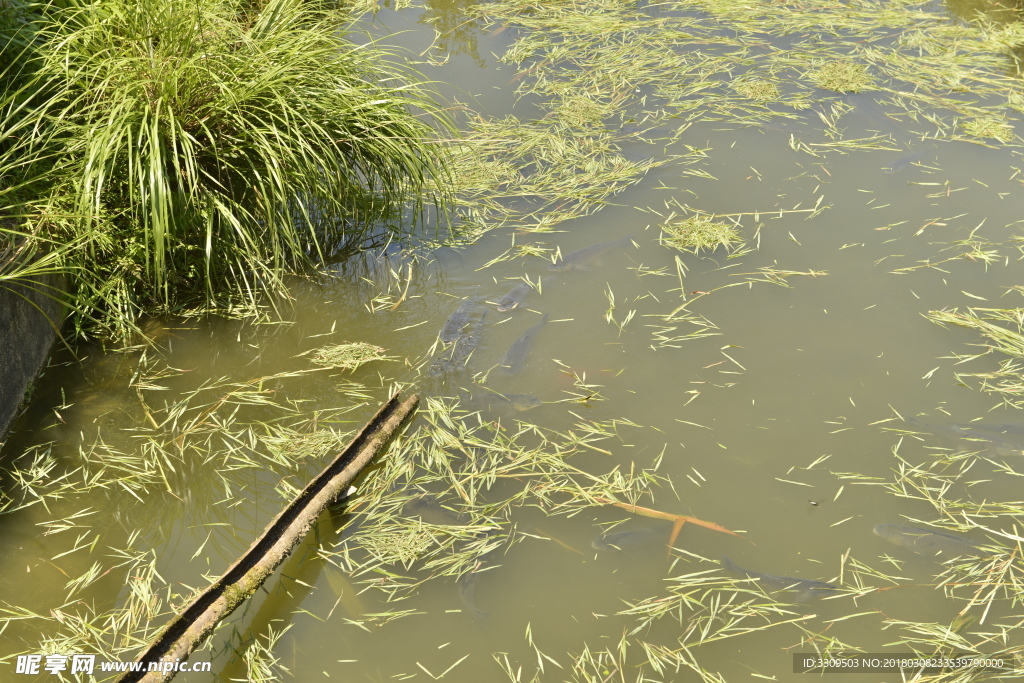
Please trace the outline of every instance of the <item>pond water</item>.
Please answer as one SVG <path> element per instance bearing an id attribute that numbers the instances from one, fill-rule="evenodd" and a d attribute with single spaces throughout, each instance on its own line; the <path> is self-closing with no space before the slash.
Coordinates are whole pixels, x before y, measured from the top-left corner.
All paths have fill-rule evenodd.
<path id="1" fill-rule="evenodd" d="M 1012 656 L 1023 644 L 1018 601 L 1024 425 L 1012 390 L 993 392 L 1002 356 L 978 331 L 930 321 L 930 311 L 1021 308 L 1021 88 L 1010 57 L 1020 29 L 1002 14 L 968 27 L 974 5 L 841 3 L 674 3 L 537 7 L 443 3 L 376 11 L 361 26 L 423 57 L 418 67 L 454 102 L 469 143 L 458 165 L 463 239 L 450 246 L 389 245 L 317 282 L 297 282 L 287 325 L 152 320 L 145 328 L 154 343 L 112 353 L 90 348 L 50 368 L 4 452 L 9 496 L 34 503 L 6 514 L 0 534 L 1 656 L 30 652 L 88 652 L 128 660 L 194 589 L 217 577 L 395 389 L 421 392 L 421 412 L 344 507 L 333 511 L 255 598 L 234 613 L 193 661 L 213 661 L 213 674 L 182 674 L 178 680 L 294 680 L 623 681 L 787 679 L 794 653 L 854 649 L 866 652 L 959 651 Z M 935 557 L 908 549 L 924 532 L 904 531 L 902 547 L 872 532 L 881 523 L 925 527 L 996 549 Z M 696 251 L 673 248 L 665 238 L 696 214 L 735 230 L 737 243 Z M 831 64 L 859 65 L 871 84 L 850 95 L 814 85 Z M 344 370 L 336 356 L 356 341 L 376 360 Z M 533 284 L 517 307 L 499 312 L 499 301 L 525 279 Z M 801 595 L 795 579 L 826 581 L 841 590 Z M 438 334 L 465 301 L 465 323 Z M 695 517 L 673 535 L 672 516 Z M 724 571 L 725 556 L 747 572 Z M 743 83 L 769 89 L 760 100 Z"/>

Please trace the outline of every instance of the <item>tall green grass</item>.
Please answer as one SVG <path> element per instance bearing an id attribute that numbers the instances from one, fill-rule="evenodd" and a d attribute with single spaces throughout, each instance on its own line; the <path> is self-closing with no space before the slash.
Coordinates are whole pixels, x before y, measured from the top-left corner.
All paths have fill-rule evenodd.
<path id="1" fill-rule="evenodd" d="M 260 2 L 127 0 L 69 0 L 59 11 L 51 5 L 37 8 L 31 82 L 39 93 L 48 92 L 47 105 L 25 113 L 20 122 L 47 132 L 38 155 L 49 157 L 31 171 L 46 178 L 45 206 L 32 212 L 8 211 L 34 225 L 41 238 L 82 246 L 67 252 L 66 266 L 74 270 L 74 302 L 83 315 L 80 332 L 124 334 L 141 312 L 201 307 L 219 309 L 242 306 L 251 310 L 286 295 L 285 275 L 303 272 L 386 227 L 412 226 L 427 203 L 444 206 L 445 147 L 437 140 L 436 127 L 447 128 L 447 119 L 417 76 L 373 45 L 358 46 L 344 39 L 345 15 L 296 0 Z"/>
<path id="2" fill-rule="evenodd" d="M 9 290 L 39 308 L 29 293 L 34 291 L 59 300 L 63 298 L 63 291 L 51 276 L 74 268 L 65 258 L 81 242 L 66 243 L 54 240 L 45 233 L 46 221 L 40 219 L 39 198 L 48 196 L 50 187 L 46 170 L 54 168 L 59 162 L 59 145 L 54 144 L 50 127 L 41 124 L 36 112 L 44 110 L 54 101 L 55 93 L 38 87 L 31 75 L 34 54 L 31 26 L 23 20 L 28 15 L 24 7 L 12 3 L 0 6 L 0 288 Z M 50 321 L 55 326 L 61 321 Z"/>

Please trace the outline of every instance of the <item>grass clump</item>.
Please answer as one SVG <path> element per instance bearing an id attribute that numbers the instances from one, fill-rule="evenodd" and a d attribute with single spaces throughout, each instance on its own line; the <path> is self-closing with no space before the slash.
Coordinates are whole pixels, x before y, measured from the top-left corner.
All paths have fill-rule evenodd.
<path id="1" fill-rule="evenodd" d="M 661 243 L 667 247 L 695 253 L 702 249 L 712 251 L 721 245 L 730 250 L 744 243 L 735 227 L 725 223 L 713 221 L 711 216 L 704 214 L 699 214 L 683 220 L 669 220 L 660 226 L 663 233 L 661 237 Z"/>
<path id="2" fill-rule="evenodd" d="M 859 92 L 873 88 L 874 81 L 863 64 L 852 61 L 842 61 L 834 60 L 823 62 L 808 74 L 809 78 L 820 88 L 840 92 Z"/>
<path id="3" fill-rule="evenodd" d="M 274 454 L 288 461 L 299 462 L 310 460 L 319 462 L 333 454 L 341 451 L 347 443 L 351 435 L 327 429 L 322 429 L 309 432 L 299 432 L 285 427 L 277 426 L 271 433 L 263 437 L 263 441 Z"/>
<path id="4" fill-rule="evenodd" d="M 582 127 L 599 124 L 613 113 L 614 108 L 610 105 L 596 101 L 586 96 L 579 95 L 568 97 L 557 111 L 560 119 L 567 125 L 573 127 Z"/>
<path id="5" fill-rule="evenodd" d="M 741 80 L 737 79 L 733 84 L 733 89 L 742 96 L 752 99 L 765 101 L 776 100 L 780 99 L 780 91 L 777 85 L 773 82 L 761 79 L 753 79 Z"/>
<path id="6" fill-rule="evenodd" d="M 285 275 L 309 271 L 321 262 L 354 247 L 384 228 L 401 228 L 403 215 L 416 221 L 427 199 L 444 205 L 444 152 L 432 124 L 447 120 L 409 72 L 388 63 L 379 49 L 352 45 L 342 37 L 346 17 L 297 0 L 280 0 L 240 5 L 219 0 L 179 3 L 104 0 L 40 18 L 34 85 L 40 91 L 60 94 L 25 116 L 50 132 L 61 157 L 46 171 L 50 187 L 42 213 L 57 217 L 42 225 L 41 238 L 86 245 L 69 256 L 69 262 L 81 267 L 74 280 L 77 307 L 107 332 L 124 333 L 140 312 L 245 306 L 250 311 L 286 293 Z"/>
<path id="7" fill-rule="evenodd" d="M 314 364 L 326 367 L 335 367 L 347 369 L 354 369 L 366 363 L 376 360 L 383 360 L 387 358 L 383 355 L 387 349 L 363 342 L 353 342 L 342 344 L 325 346 L 306 353 Z"/>
<path id="8" fill-rule="evenodd" d="M 992 138 L 1002 142 L 1008 142 L 1014 138 L 1014 134 L 1012 126 L 1007 122 L 1005 118 L 998 116 L 984 116 L 965 121 L 961 125 L 963 131 L 969 135 L 981 138 Z"/>

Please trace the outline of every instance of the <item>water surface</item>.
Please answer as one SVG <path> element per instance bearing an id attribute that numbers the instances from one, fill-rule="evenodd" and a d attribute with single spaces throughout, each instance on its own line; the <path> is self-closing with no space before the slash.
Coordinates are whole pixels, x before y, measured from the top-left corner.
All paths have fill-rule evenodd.
<path id="1" fill-rule="evenodd" d="M 878 524 L 953 522 L 906 483 L 898 468 L 935 466 L 964 445 L 903 418 L 941 425 L 1023 421 L 994 397 L 959 379 L 958 354 L 976 353 L 977 333 L 936 326 L 923 315 L 942 308 L 1019 306 L 1019 147 L 937 131 L 925 122 L 951 113 L 939 107 L 913 120 L 887 90 L 867 91 L 852 99 L 818 88 L 783 124 L 662 118 L 646 141 L 630 134 L 630 121 L 614 123 L 622 159 L 665 161 L 602 206 L 548 227 L 524 220 L 443 251 L 398 245 L 335 269 L 339 279 L 297 284 L 293 320 L 278 327 L 176 320 L 156 327 L 157 347 L 112 354 L 91 350 L 83 364 L 52 368 L 6 452 L 9 459 L 31 442 L 50 441 L 55 471 L 75 470 L 75 488 L 5 517 L 2 598 L 14 613 L 76 612 L 91 620 L 127 604 L 138 585 L 162 587 L 163 609 L 221 572 L 397 386 L 423 393 L 422 414 L 344 511 L 322 521 L 315 538 L 192 659 L 213 659 L 216 681 L 246 675 L 235 654 L 249 638 L 284 633 L 271 648 L 281 680 L 446 678 L 462 680 L 607 680 L 650 665 L 639 642 L 677 652 L 707 620 L 720 635 L 697 648 L 698 665 L 727 678 L 788 675 L 791 652 L 824 648 L 830 638 L 876 653 L 897 639 L 901 622 L 949 625 L 963 610 L 981 619 L 984 607 L 947 596 L 936 584 L 941 565 L 892 546 L 871 532 Z M 544 120 L 550 91 L 512 95 L 539 63 L 505 64 L 497 58 L 530 32 L 529 23 L 490 25 L 459 8 L 382 9 L 365 27 L 373 34 L 401 33 L 402 45 L 444 62 L 420 67 L 485 116 Z M 603 494 L 663 512 L 713 521 L 748 540 L 687 523 L 671 549 L 656 541 L 602 554 L 591 543 L 619 521 L 629 526 L 669 525 L 610 506 L 580 503 L 572 488 L 589 486 L 604 476 Z M 685 207 L 736 222 L 749 250 L 682 253 L 659 243 L 664 217 Z M 780 607 L 719 568 L 725 554 L 752 572 L 886 590 Z M 947 473 L 950 499 L 1015 503 L 1020 463 L 987 454 L 964 480 Z M 488 307 L 460 369 L 432 378 L 423 371 L 443 348 L 437 338 L 448 316 L 474 296 Z M 10 622 L 2 654 L 38 651 L 49 636 L 67 651 L 92 647 L 75 629 L 40 617 Z M 306 351 L 356 340 L 385 348 L 387 358 L 353 370 L 313 372 Z M 689 604 L 647 624 L 642 614 L 705 571 L 733 611 Z M 400 514 L 406 500 L 427 491 L 445 501 L 468 525 L 431 527 Z M 629 237 L 633 242 L 569 273 L 548 270 L 556 255 Z M 491 403 L 460 410 L 455 401 L 484 391 L 535 396 L 543 405 L 521 412 Z M 617 108 L 638 113 L 675 99 L 643 82 Z M 510 345 L 545 316 L 518 374 L 500 372 Z M 542 284 L 517 309 L 499 313 L 495 303 L 525 277 Z M 482 571 L 471 596 L 485 623 L 461 601 L 456 578 L 473 567 Z M 975 631 L 1011 622 L 1012 606 L 998 602 Z M 91 476 L 104 481 L 103 462 L 129 483 L 87 486 Z M 1014 506 L 983 520 L 994 529 L 1009 529 Z M 429 18 L 459 29 L 435 44 Z M 884 170 L 927 145 L 928 153 L 891 175 Z M 487 473 L 517 460 L 518 449 L 537 452 L 492 480 Z M 729 18 L 705 17 L 709 29 L 728 33 Z M 992 356 L 973 361 L 974 373 L 996 369 Z M 751 615 L 733 633 L 725 624 L 746 609 Z M 964 537 L 976 544 L 996 540 L 977 529 Z M 549 456 L 551 477 L 528 469 Z M 875 142 L 831 148 L 832 141 L 868 139 Z M 625 660 L 616 653 L 625 632 L 630 643 Z M 802 39 L 763 37 L 775 47 Z M 196 391 L 186 411 L 171 407 Z M 34 476 L 49 478 L 41 455 Z"/>

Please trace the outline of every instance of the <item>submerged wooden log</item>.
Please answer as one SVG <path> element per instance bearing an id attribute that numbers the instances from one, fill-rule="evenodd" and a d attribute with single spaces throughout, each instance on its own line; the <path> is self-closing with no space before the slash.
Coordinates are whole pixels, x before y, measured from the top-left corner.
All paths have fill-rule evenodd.
<path id="1" fill-rule="evenodd" d="M 326 508 L 344 493 L 359 474 L 389 442 L 418 404 L 418 395 L 413 395 L 401 402 L 397 392 L 361 430 L 339 456 L 303 489 L 298 495 L 268 526 L 264 532 L 236 562 L 215 582 L 198 596 L 165 627 L 135 661 L 141 663 L 140 671 L 129 671 L 119 678 L 118 683 L 156 683 L 170 680 L 177 673 L 176 664 L 185 661 L 224 618 L 254 593 L 300 542 Z M 152 663 L 155 671 L 148 671 Z"/>

